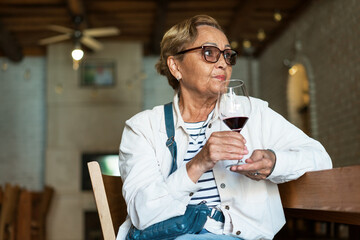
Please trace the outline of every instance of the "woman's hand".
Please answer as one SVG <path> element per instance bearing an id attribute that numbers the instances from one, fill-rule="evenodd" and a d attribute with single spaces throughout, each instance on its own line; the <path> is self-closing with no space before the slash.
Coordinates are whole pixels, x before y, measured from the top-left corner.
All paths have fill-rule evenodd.
<path id="1" fill-rule="evenodd" d="M 244 155 L 248 154 L 248 151 L 245 145 L 246 141 L 242 135 L 236 132 L 230 131 L 220 131 L 218 132 L 213 132 L 202 149 L 191 161 L 187 163 L 187 169 L 189 177 L 194 181 L 192 182 L 197 182 L 203 173 L 207 171 L 212 169 L 217 162 L 221 160 L 237 160 L 242 159 Z"/>
<path id="2" fill-rule="evenodd" d="M 275 165 L 276 161 L 276 157 L 274 153 L 272 151 L 268 150 L 255 150 L 250 157 L 250 158 L 245 160 L 246 164 L 241 165 L 237 166 L 233 166 L 229 169 L 232 171 L 237 172 L 255 180 L 263 180 L 267 178 L 271 173 Z"/>

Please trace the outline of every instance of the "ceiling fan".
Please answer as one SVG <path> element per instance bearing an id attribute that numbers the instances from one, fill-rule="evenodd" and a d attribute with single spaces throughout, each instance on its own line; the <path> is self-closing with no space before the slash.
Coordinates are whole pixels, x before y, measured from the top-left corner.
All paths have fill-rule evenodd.
<path id="1" fill-rule="evenodd" d="M 102 37 L 118 35 L 120 31 L 117 27 L 112 27 L 92 28 L 81 30 L 78 27 L 82 21 L 82 17 L 75 17 L 74 20 L 76 28 L 72 29 L 67 27 L 56 25 L 48 25 L 47 28 L 54 31 L 62 33 L 61 35 L 51 37 L 40 40 L 39 43 L 41 45 L 45 45 L 67 40 L 73 39 L 76 45 L 80 43 L 91 49 L 95 51 L 101 50 L 104 46 L 97 40 L 93 37 Z"/>

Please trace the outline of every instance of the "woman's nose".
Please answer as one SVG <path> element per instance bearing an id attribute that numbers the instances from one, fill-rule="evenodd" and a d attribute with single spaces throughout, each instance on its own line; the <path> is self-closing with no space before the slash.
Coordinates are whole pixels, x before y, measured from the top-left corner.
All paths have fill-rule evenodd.
<path id="1" fill-rule="evenodd" d="M 227 66 L 227 62 L 226 64 L 224 53 L 221 53 L 219 58 L 217 62 L 216 61 L 216 66 L 220 68 L 226 68 Z"/>

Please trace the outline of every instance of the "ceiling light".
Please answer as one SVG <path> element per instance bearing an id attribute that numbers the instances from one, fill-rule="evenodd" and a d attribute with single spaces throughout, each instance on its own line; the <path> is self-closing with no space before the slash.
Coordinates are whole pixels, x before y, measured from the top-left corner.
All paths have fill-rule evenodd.
<path id="1" fill-rule="evenodd" d="M 80 48 L 75 48 L 72 52 L 71 54 L 73 59 L 77 61 L 79 61 L 83 58 L 84 54 L 83 50 Z"/>
<path id="2" fill-rule="evenodd" d="M 80 60 L 83 58 L 84 54 L 83 49 L 82 51 L 81 46 L 79 42 L 77 42 L 76 41 L 75 46 L 71 54 L 73 59 L 73 69 L 76 70 L 79 68 Z"/>
<path id="3" fill-rule="evenodd" d="M 274 19 L 276 22 L 280 22 L 282 19 L 282 15 L 279 11 L 275 11 L 274 15 Z"/>
<path id="4" fill-rule="evenodd" d="M 230 44 L 232 49 L 237 49 L 238 47 L 238 42 L 236 41 L 232 41 Z"/>
<path id="5" fill-rule="evenodd" d="M 251 41 L 245 39 L 244 41 L 243 39 L 243 43 L 242 43 L 244 48 L 247 49 L 251 48 Z"/>
<path id="6" fill-rule="evenodd" d="M 257 37 L 259 41 L 263 41 L 266 37 L 266 34 L 264 30 L 263 29 L 259 29 L 258 34 L 257 32 Z"/>

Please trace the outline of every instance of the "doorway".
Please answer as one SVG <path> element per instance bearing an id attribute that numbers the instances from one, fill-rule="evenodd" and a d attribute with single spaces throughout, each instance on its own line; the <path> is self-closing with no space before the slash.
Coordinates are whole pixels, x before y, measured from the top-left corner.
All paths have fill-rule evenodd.
<path id="1" fill-rule="evenodd" d="M 310 105 L 309 82 L 307 73 L 305 68 L 302 64 L 298 63 L 289 68 L 289 72 L 287 90 L 288 113 L 289 121 L 302 130 L 308 135 L 311 136 L 311 122 Z"/>

